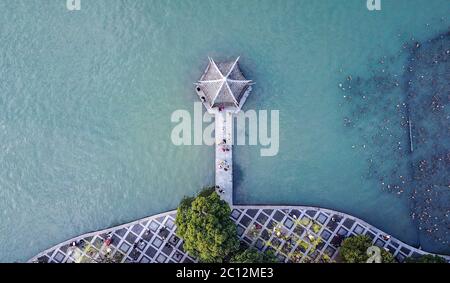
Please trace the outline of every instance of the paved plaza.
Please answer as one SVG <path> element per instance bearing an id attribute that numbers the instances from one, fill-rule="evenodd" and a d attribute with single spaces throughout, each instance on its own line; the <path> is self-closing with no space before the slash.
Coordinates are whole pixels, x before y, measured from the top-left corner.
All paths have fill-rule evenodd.
<path id="1" fill-rule="evenodd" d="M 368 235 L 372 239 L 374 244 L 391 252 L 399 262 L 403 262 L 407 256 L 417 256 L 426 253 L 403 243 L 361 220 L 345 214 L 325 209 L 311 207 L 291 206 L 280 207 L 276 206 L 234 206 L 231 216 L 238 228 L 238 234 L 242 242 L 261 251 L 270 249 L 275 252 L 280 262 L 331 262 L 336 261 L 340 244 L 345 237 L 360 234 Z M 129 263 L 193 263 L 198 261 L 183 250 L 183 242 L 176 234 L 176 227 L 175 222 L 176 210 L 146 218 L 127 224 L 101 231 L 89 233 L 62 243 L 43 252 L 33 258 L 28 262 L 51 263 L 93 263 L 106 262 Z M 70 245 L 76 242 L 76 246 Z"/>

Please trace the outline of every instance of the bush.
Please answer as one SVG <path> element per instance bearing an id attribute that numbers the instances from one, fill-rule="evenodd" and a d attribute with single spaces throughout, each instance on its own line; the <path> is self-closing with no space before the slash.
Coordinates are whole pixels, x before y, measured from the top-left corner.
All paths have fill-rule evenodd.
<path id="1" fill-rule="evenodd" d="M 446 259 L 436 255 L 432 255 L 428 254 L 427 255 L 423 255 L 418 257 L 410 257 L 406 258 L 405 263 L 447 263 L 447 261 Z"/>
<path id="2" fill-rule="evenodd" d="M 367 249 L 373 245 L 371 240 L 368 236 L 364 235 L 357 235 L 359 236 L 350 237 L 344 240 L 340 249 L 340 254 L 342 258 L 343 262 L 350 263 L 364 263 L 370 258 L 367 254 Z M 396 261 L 392 254 L 385 250 L 381 248 L 381 257 L 383 263 L 395 263 Z"/>
<path id="3" fill-rule="evenodd" d="M 313 232 L 317 234 L 320 230 L 322 228 L 321 225 L 317 224 L 318 223 L 314 223 L 312 226 L 312 228 Z"/>
<path id="4" fill-rule="evenodd" d="M 255 249 L 250 248 L 243 251 L 242 251 L 234 256 L 231 261 L 233 263 L 274 263 L 278 262 L 278 260 L 273 251 L 268 251 L 261 253 Z"/>
<path id="5" fill-rule="evenodd" d="M 231 210 L 227 203 L 221 199 L 213 189 L 209 188 L 199 193 L 196 198 L 187 198 L 183 199 L 179 206 L 176 219 L 177 233 L 184 241 L 184 249 L 202 262 L 223 262 L 228 255 L 236 251 L 239 247 L 239 243 L 236 224 L 230 218 Z"/>

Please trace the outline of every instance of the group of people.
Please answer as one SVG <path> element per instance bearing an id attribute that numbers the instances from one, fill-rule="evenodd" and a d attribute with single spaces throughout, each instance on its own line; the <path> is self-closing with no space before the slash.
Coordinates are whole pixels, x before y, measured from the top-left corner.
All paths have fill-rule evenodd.
<path id="1" fill-rule="evenodd" d="M 223 160 L 219 162 L 218 167 L 219 169 L 223 169 L 224 171 L 228 171 L 230 169 L 230 165 L 228 164 L 226 160 Z"/>
<path id="2" fill-rule="evenodd" d="M 217 186 L 215 187 L 217 192 L 220 194 L 224 194 L 225 192 L 226 191 L 219 186 Z"/>
<path id="3" fill-rule="evenodd" d="M 230 151 L 230 147 L 228 145 L 225 145 L 221 146 L 222 153 L 223 152 L 229 152 Z"/>

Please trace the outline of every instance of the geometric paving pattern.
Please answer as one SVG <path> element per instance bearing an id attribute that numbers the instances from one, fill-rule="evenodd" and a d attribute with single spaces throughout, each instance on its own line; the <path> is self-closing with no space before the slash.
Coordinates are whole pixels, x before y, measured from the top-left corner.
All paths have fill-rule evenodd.
<path id="1" fill-rule="evenodd" d="M 361 220 L 345 214 L 329 210 L 309 207 L 275 207 L 271 206 L 251 208 L 247 206 L 235 206 L 231 216 L 238 226 L 238 232 L 242 241 L 262 251 L 270 249 L 276 253 L 280 262 L 332 262 L 336 260 L 340 244 L 346 237 L 364 234 L 368 235 L 376 246 L 390 251 L 399 262 L 403 262 L 406 257 L 422 255 L 427 253 L 403 243 Z"/>
<path id="2" fill-rule="evenodd" d="M 261 251 L 270 249 L 275 252 L 280 262 L 331 262 L 336 261 L 340 244 L 344 238 L 354 235 L 365 234 L 372 239 L 373 243 L 381 248 L 389 250 L 399 262 L 403 262 L 406 257 L 419 255 L 427 253 L 407 245 L 396 239 L 387 235 L 380 230 L 355 217 L 330 210 L 311 207 L 295 206 L 234 206 L 231 217 L 238 226 L 238 234 L 242 242 Z M 84 263 L 107 262 L 140 263 L 193 263 L 198 261 L 190 256 L 183 250 L 183 241 L 175 235 L 176 228 L 175 223 L 176 211 L 171 211 L 146 218 L 116 227 L 96 232 L 89 233 L 65 242 L 43 252 L 33 258 L 28 262 L 51 263 L 61 263 L 80 262 Z M 443 256 L 449 261 L 449 256 Z M 76 242 L 76 246 L 70 245 Z"/>
<path id="3" fill-rule="evenodd" d="M 50 263 L 69 263 L 73 262 L 82 263 L 110 262 L 123 263 L 190 263 L 196 260 L 187 255 L 183 249 L 183 242 L 176 236 L 174 232 L 176 228 L 175 221 L 176 211 L 172 211 L 109 229 L 84 235 L 63 243 L 36 256 L 29 262 Z M 75 242 L 77 246 L 70 246 Z"/>

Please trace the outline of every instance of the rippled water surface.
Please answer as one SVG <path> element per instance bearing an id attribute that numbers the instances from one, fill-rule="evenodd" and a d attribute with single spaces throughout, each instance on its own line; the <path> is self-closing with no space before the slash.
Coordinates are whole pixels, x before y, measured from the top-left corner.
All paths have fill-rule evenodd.
<path id="1" fill-rule="evenodd" d="M 241 55 L 244 73 L 257 83 L 245 109 L 280 109 L 280 151 L 276 157 L 259 157 L 259 147 L 239 146 L 235 149 L 236 175 L 235 201 L 247 204 L 295 204 L 327 207 L 355 215 L 409 243 L 431 250 L 448 253 L 449 193 L 448 165 L 450 161 L 448 121 L 448 56 L 440 58 L 436 67 L 425 58 L 450 48 L 448 38 L 450 5 L 447 0 L 383 0 L 382 12 L 368 12 L 364 0 L 335 1 L 318 0 L 248 1 L 154 0 L 82 0 L 82 11 L 68 12 L 64 0 L 0 0 L 0 261 L 23 261 L 45 248 L 79 234 L 174 208 L 181 198 L 214 181 L 214 149 L 206 146 L 176 147 L 170 141 L 172 112 L 178 109 L 192 110 L 196 98 L 192 83 L 200 77 L 209 55 L 219 59 Z M 411 153 L 409 127 L 405 115 L 413 117 L 412 134 L 418 150 Z M 416 41 L 424 54 L 414 61 Z M 445 35 L 438 43 L 427 42 L 440 36 Z M 417 112 L 409 113 L 405 105 L 411 105 Z M 430 83 L 419 83 L 423 74 Z M 422 232 L 433 227 L 440 232 Z M 408 75 L 408 66 L 415 70 Z"/>

